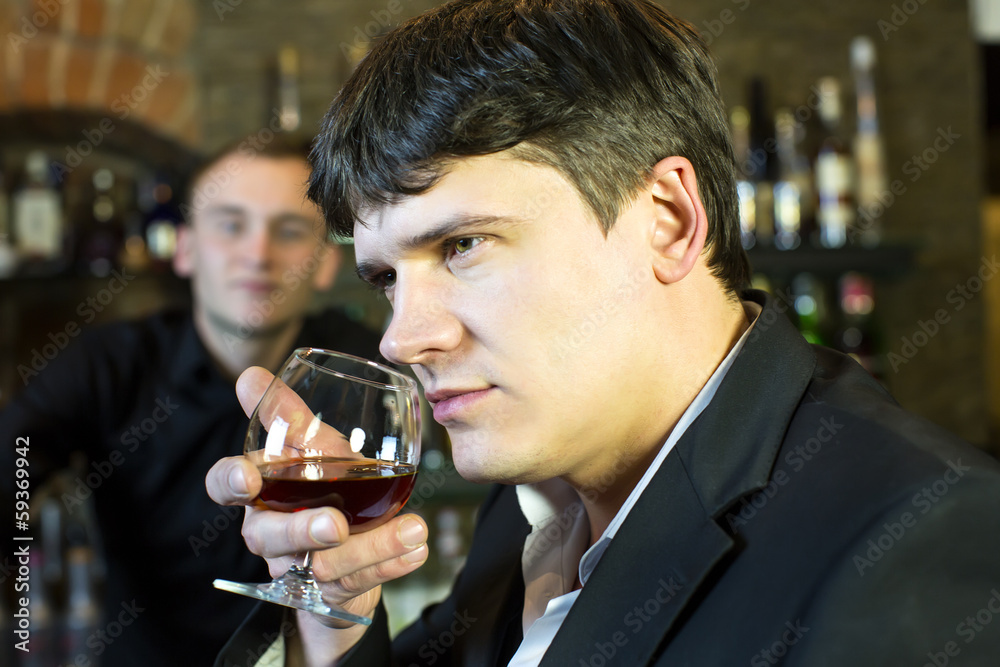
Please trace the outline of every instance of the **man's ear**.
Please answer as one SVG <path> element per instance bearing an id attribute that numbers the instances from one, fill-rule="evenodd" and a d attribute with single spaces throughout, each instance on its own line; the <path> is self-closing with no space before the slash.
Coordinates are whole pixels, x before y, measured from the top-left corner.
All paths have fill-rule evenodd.
<path id="1" fill-rule="evenodd" d="M 676 282 L 688 275 L 700 257 L 706 242 L 708 221 L 698 190 L 696 174 L 690 161 L 683 157 L 673 156 L 662 160 L 654 166 L 649 191 L 653 199 L 654 217 L 652 224 L 651 243 L 653 251 L 653 271 L 660 283 L 668 284 Z"/>
<path id="2" fill-rule="evenodd" d="M 316 291 L 321 292 L 330 289 L 333 285 L 338 274 L 343 257 L 343 253 L 340 246 L 330 243 L 324 243 L 319 258 L 318 267 L 313 275 L 312 282 L 312 286 Z"/>
<path id="3" fill-rule="evenodd" d="M 179 277 L 186 278 L 190 278 L 194 271 L 195 257 L 195 244 L 192 231 L 189 224 L 180 224 L 177 229 L 177 237 L 175 253 L 172 260 L 172 264 L 174 271 Z"/>

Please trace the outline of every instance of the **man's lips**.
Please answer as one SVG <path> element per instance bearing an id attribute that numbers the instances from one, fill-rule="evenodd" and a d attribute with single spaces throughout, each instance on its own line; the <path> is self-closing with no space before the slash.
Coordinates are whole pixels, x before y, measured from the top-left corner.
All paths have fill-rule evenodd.
<path id="1" fill-rule="evenodd" d="M 277 284 L 269 281 L 248 279 L 244 280 L 235 281 L 236 288 L 242 290 L 255 294 L 268 294 L 277 288 Z"/>
<path id="2" fill-rule="evenodd" d="M 435 421 L 443 424 L 448 421 L 460 419 L 463 413 L 467 412 L 484 399 L 493 391 L 494 387 L 490 386 L 485 388 L 453 389 L 440 389 L 425 393 L 425 397 L 432 407 Z"/>

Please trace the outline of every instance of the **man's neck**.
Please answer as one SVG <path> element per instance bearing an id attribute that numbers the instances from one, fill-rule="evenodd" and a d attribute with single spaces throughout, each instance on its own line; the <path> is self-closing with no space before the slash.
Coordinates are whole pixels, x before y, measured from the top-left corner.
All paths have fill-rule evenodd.
<path id="1" fill-rule="evenodd" d="M 194 324 L 197 332 L 214 363 L 223 375 L 234 382 L 245 369 L 251 366 L 261 366 L 274 373 L 285 359 L 289 350 L 302 329 L 304 318 L 296 318 L 280 325 L 265 329 L 252 330 L 249 334 L 244 330 L 235 331 L 201 309 L 194 309 Z"/>
<path id="2" fill-rule="evenodd" d="M 586 509 L 590 526 L 590 546 L 597 542 L 618 513 L 669 437 L 682 416 L 751 324 L 741 301 L 726 302 L 720 314 L 717 328 L 704 330 L 715 332 L 695 364 L 688 366 L 686 373 L 673 373 L 675 391 L 672 396 L 663 396 L 663 411 L 658 416 L 661 426 L 654 436 L 643 442 L 622 443 L 618 451 L 618 459 L 610 470 L 594 471 L 600 473 L 599 481 L 590 480 L 580 484 L 578 480 L 568 480 L 576 489 Z"/>

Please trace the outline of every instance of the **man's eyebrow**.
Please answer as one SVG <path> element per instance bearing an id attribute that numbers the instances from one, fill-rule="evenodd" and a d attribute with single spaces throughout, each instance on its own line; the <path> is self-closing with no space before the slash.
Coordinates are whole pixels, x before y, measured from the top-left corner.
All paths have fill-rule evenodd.
<path id="1" fill-rule="evenodd" d="M 316 224 L 315 220 L 295 212 L 283 212 L 271 218 L 270 222 L 278 224 L 287 223 L 300 223 L 311 227 Z"/>
<path id="2" fill-rule="evenodd" d="M 245 207 L 232 204 L 214 204 L 203 209 L 202 213 L 206 215 L 245 215 Z"/>
<path id="3" fill-rule="evenodd" d="M 485 215 L 459 214 L 446 219 L 437 225 L 422 233 L 404 240 L 401 245 L 402 250 L 410 250 L 437 243 L 448 237 L 452 237 L 465 234 L 470 234 L 488 229 L 504 228 L 522 224 L 524 219 L 516 216 L 504 215 Z"/>
<path id="4" fill-rule="evenodd" d="M 234 204 L 220 204 L 210 206 L 202 211 L 202 215 L 217 216 L 238 216 L 245 217 L 248 212 L 246 207 Z M 269 224 L 280 224 L 293 223 L 306 225 L 311 227 L 316 224 L 315 220 L 294 211 L 285 211 L 273 216 L 268 219 Z"/>
<path id="5" fill-rule="evenodd" d="M 458 214 L 445 219 L 433 227 L 417 235 L 406 238 L 394 246 L 400 254 L 417 249 L 438 244 L 445 239 L 468 234 L 469 235 L 494 229 L 514 226 L 525 223 L 525 219 L 517 216 L 505 215 Z M 358 260 L 356 264 L 356 274 L 365 282 L 372 284 L 376 276 L 387 268 L 379 261 Z"/>

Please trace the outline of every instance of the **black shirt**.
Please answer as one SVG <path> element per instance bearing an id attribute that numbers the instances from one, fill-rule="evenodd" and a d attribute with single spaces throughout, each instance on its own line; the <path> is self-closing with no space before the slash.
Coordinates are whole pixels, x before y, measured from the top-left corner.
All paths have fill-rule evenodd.
<path id="1" fill-rule="evenodd" d="M 35 490 L 48 473 L 67 466 L 73 451 L 82 451 L 88 459 L 86 472 L 76 476 L 69 493 L 62 495 L 63 506 L 78 513 L 92 493 L 108 568 L 103 603 L 104 615 L 96 627 L 118 634 L 91 637 L 84 650 L 85 657 L 106 667 L 208 665 L 254 604 L 251 599 L 213 589 L 213 578 L 262 583 L 270 579 L 263 560 L 249 553 L 241 538 L 242 509 L 218 507 L 205 493 L 205 473 L 220 457 L 240 454 L 248 421 L 236 398 L 233 383 L 220 374 L 198 336 L 189 313 L 164 313 L 134 322 L 122 322 L 85 331 L 42 371 L 0 414 L 0 466 L 5 507 L 13 507 L 15 442 L 18 437 L 29 437 L 31 485 Z M 294 346 L 324 347 L 374 359 L 378 355 L 378 336 L 333 310 L 307 320 Z M 10 526 L 3 527 L 0 551 L 10 552 Z M 123 626 L 109 628 L 124 613 Z M 78 657 L 73 655 L 62 658 L 70 665 Z"/>

